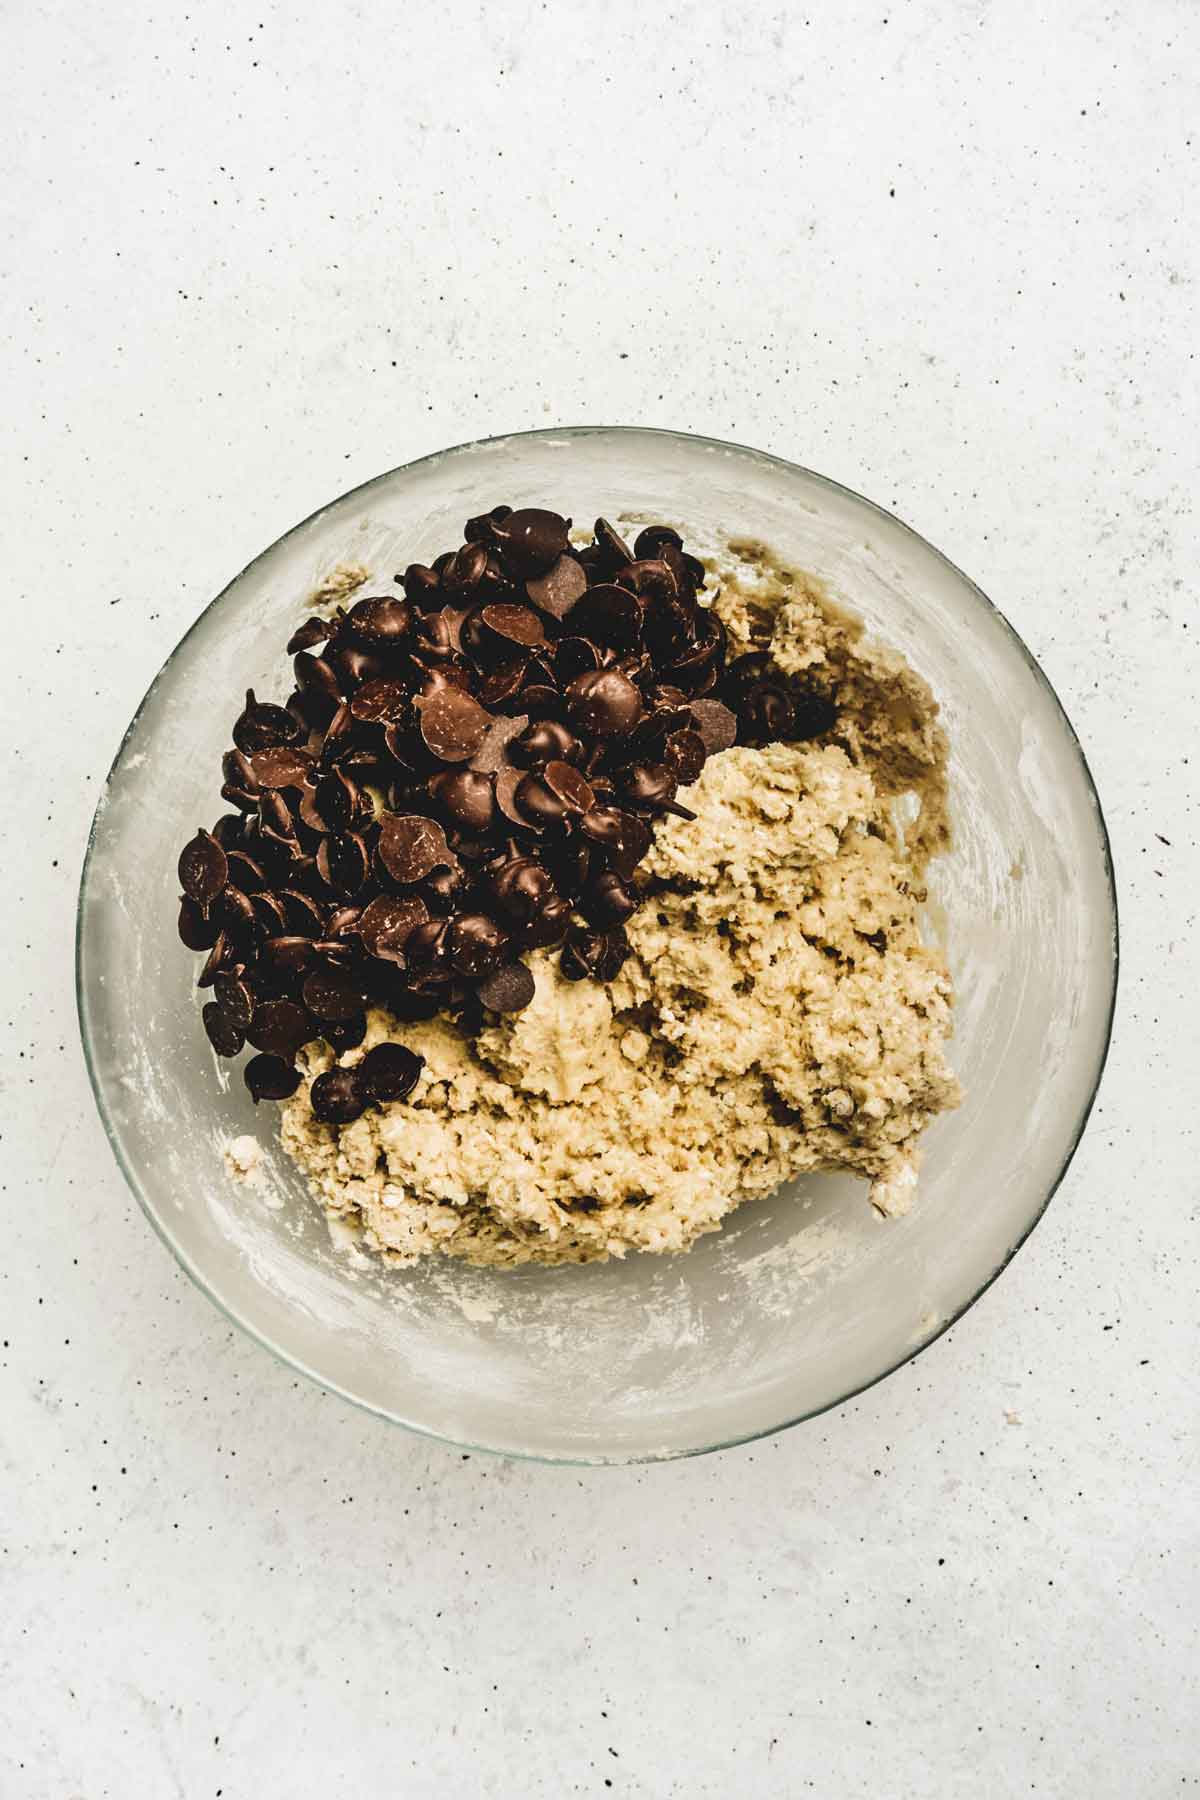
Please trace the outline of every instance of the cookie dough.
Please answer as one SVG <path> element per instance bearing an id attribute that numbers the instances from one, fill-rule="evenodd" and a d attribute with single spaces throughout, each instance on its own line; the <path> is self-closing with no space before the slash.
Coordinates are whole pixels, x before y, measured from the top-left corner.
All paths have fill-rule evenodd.
<path id="1" fill-rule="evenodd" d="M 839 727 L 820 743 L 731 749 L 711 758 L 686 798 L 697 819 L 662 821 L 644 868 L 651 896 L 628 926 L 633 952 L 614 983 L 567 982 L 545 952 L 530 958 L 537 988 L 531 1006 L 466 1038 L 446 1019 L 406 1025 L 373 1010 L 365 1043 L 336 1060 L 350 1066 L 378 1041 L 402 1041 L 426 1059 L 412 1097 L 335 1128 L 315 1121 L 307 1097 L 312 1080 L 336 1061 L 322 1041 L 303 1052 L 304 1082 L 282 1111 L 282 1139 L 334 1220 L 394 1264 L 436 1253 L 491 1265 L 582 1262 L 638 1250 L 683 1251 L 739 1203 L 808 1170 L 852 1170 L 869 1180 L 871 1201 L 885 1215 L 905 1211 L 913 1199 L 921 1131 L 960 1096 L 943 1051 L 952 1026 L 952 989 L 941 955 L 922 942 L 918 921 L 928 860 L 946 845 L 945 743 L 930 690 L 898 656 L 864 638 L 861 624 L 832 603 L 815 581 L 780 568 L 760 546 L 736 543 L 705 555 L 734 654 L 765 646 L 788 671 L 812 669 L 837 688 Z"/>

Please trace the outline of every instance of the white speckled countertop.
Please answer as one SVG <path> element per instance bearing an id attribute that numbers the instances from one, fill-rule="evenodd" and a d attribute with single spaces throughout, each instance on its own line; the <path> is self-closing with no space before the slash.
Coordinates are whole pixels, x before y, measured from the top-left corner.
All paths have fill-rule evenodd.
<path id="1" fill-rule="evenodd" d="M 1200 12 L 1187 0 L 1114 11 L 1079 0 L 851 0 L 836 8 L 347 4 L 10 6 L 0 31 L 6 171 L 0 227 L 5 606 L 5 1022 L 0 1319 L 0 1795 L 9 1800 L 672 1796 L 1173 1796 L 1200 1784 L 1197 1718 L 1198 815 L 1200 371 L 1197 360 Z M 594 1473 L 467 1458 L 362 1417 L 301 1381 L 229 1327 L 176 1269 L 126 1192 L 95 1116 L 78 1051 L 70 965 L 76 880 L 98 784 L 142 690 L 195 613 L 257 550 L 325 499 L 387 466 L 477 434 L 566 421 L 658 423 L 751 442 L 812 465 L 893 507 L 981 582 L 1039 655 L 1083 738 L 1114 833 L 1125 963 L 1113 1055 L 1087 1138 L 1045 1220 L 1002 1281 L 925 1357 L 844 1409 L 771 1442 L 686 1464 Z"/>

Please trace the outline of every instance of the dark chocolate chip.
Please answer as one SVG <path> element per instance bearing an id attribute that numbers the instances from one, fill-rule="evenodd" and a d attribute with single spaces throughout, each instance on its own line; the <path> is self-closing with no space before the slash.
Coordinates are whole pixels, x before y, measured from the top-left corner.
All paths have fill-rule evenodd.
<path id="1" fill-rule="evenodd" d="M 663 544 L 670 544 L 681 551 L 683 541 L 679 534 L 670 526 L 658 524 L 644 527 L 638 534 L 634 542 L 634 558 L 639 559 L 650 559 L 660 557 Z"/>
<path id="2" fill-rule="evenodd" d="M 590 978 L 605 982 L 614 980 L 632 949 L 627 935 L 622 926 L 615 926 L 607 931 L 578 930 L 571 935 L 560 956 L 559 967 L 565 978 L 574 981 Z"/>
<path id="3" fill-rule="evenodd" d="M 255 1007 L 246 1035 L 250 1043 L 261 1050 L 289 1059 L 306 1043 L 316 1035 L 316 1028 L 309 1012 L 295 1001 L 288 999 L 263 1000 Z"/>
<path id="4" fill-rule="evenodd" d="M 835 727 L 838 717 L 836 702 L 827 694 L 814 690 L 793 688 L 791 694 L 794 715 L 790 733 L 791 741 L 806 741 L 823 735 Z"/>
<path id="5" fill-rule="evenodd" d="M 570 762 L 557 758 L 546 763 L 541 778 L 549 790 L 569 812 L 581 814 L 586 813 L 595 803 L 595 794 L 589 782 Z"/>
<path id="6" fill-rule="evenodd" d="M 525 591 L 531 603 L 560 622 L 587 591 L 587 575 L 577 558 L 564 553 L 544 574 L 528 580 L 525 585 Z"/>
<path id="7" fill-rule="evenodd" d="M 740 741 L 752 745 L 760 745 L 788 738 L 795 720 L 790 698 L 784 687 L 763 681 L 751 687 L 738 707 L 738 729 Z"/>
<path id="8" fill-rule="evenodd" d="M 356 720 L 367 723 L 390 723 L 403 720 L 409 708 L 409 696 L 404 684 L 394 676 L 378 675 L 365 681 L 354 695 L 350 703 L 351 713 Z"/>
<path id="9" fill-rule="evenodd" d="M 288 641 L 286 648 L 289 655 L 308 650 L 327 639 L 334 627 L 331 620 L 313 615 L 300 625 Z"/>
<path id="10" fill-rule="evenodd" d="M 228 878 L 228 864 L 226 852 L 211 834 L 201 828 L 185 847 L 178 860 L 178 872 L 180 883 L 186 896 L 201 907 L 208 907 L 224 889 Z"/>
<path id="11" fill-rule="evenodd" d="M 502 520 L 493 522 L 492 535 L 506 566 L 519 578 L 527 580 L 547 571 L 569 547 L 568 521 L 558 514 L 541 509 L 525 508 L 511 513 Z"/>
<path id="12" fill-rule="evenodd" d="M 302 729 L 298 721 L 283 707 L 269 703 L 261 703 L 256 700 L 253 689 L 247 689 L 244 711 L 235 723 L 232 735 L 237 748 L 248 755 L 256 751 L 297 741 Z"/>
<path id="13" fill-rule="evenodd" d="M 483 979 L 477 990 L 479 1000 L 491 1010 L 502 1013 L 514 1013 L 522 1010 L 530 1004 L 536 991 L 534 979 L 526 964 L 519 962 L 505 963 Z"/>
<path id="14" fill-rule="evenodd" d="M 528 715 L 493 717 L 489 725 L 485 737 L 470 760 L 470 768 L 482 773 L 495 773 L 511 759 L 510 745 L 525 731 L 528 724 Z"/>
<path id="15" fill-rule="evenodd" d="M 199 904 L 186 895 L 180 899 L 178 930 L 180 939 L 189 950 L 197 952 L 211 950 L 217 935 L 218 927 L 214 919 L 207 917 Z"/>
<path id="16" fill-rule="evenodd" d="M 637 911 L 640 901 L 639 893 L 613 870 L 603 871 L 590 885 L 583 900 L 583 911 L 591 923 L 603 927 L 622 924 Z"/>
<path id="17" fill-rule="evenodd" d="M 620 651 L 631 649 L 638 644 L 642 626 L 642 607 L 636 595 L 625 588 L 614 584 L 605 584 L 590 588 L 572 609 L 564 621 L 565 629 L 571 634 L 584 637 Z"/>
<path id="18" fill-rule="evenodd" d="M 413 620 L 412 608 L 393 596 L 363 598 L 352 606 L 346 618 L 346 627 L 361 644 L 370 649 L 391 647 L 401 642 L 409 633 Z"/>
<path id="19" fill-rule="evenodd" d="M 238 1056 L 244 1045 L 244 1032 L 217 1001 L 208 1001 L 202 1009 L 202 1018 L 205 1030 L 213 1049 L 219 1055 L 227 1058 Z"/>
<path id="20" fill-rule="evenodd" d="M 424 1065 L 424 1059 L 405 1046 L 392 1042 L 384 1042 L 375 1046 L 366 1053 L 356 1068 L 359 1087 L 371 1104 L 381 1105 L 397 1102 L 407 1097 L 416 1085 Z"/>
<path id="21" fill-rule="evenodd" d="M 696 728 L 703 741 L 706 752 L 711 755 L 732 747 L 736 743 L 737 723 L 734 713 L 720 700 L 704 698 L 691 701 L 690 709 L 696 720 Z"/>
<path id="22" fill-rule="evenodd" d="M 320 1036 L 339 1054 L 362 1043 L 367 1031 L 367 1020 L 365 1012 L 360 1012 L 343 1021 L 322 1021 L 320 1027 Z"/>
<path id="23" fill-rule="evenodd" d="M 247 760 L 259 787 L 267 789 L 299 787 L 313 766 L 313 758 L 305 751 L 294 746 L 275 746 L 251 753 Z"/>
<path id="24" fill-rule="evenodd" d="M 526 767 L 538 767 L 553 760 L 575 762 L 582 757 L 583 747 L 578 738 L 564 725 L 553 719 L 542 719 L 531 725 L 513 740 L 510 752 L 511 760 Z"/>
<path id="25" fill-rule="evenodd" d="M 598 552 L 600 565 L 605 571 L 610 573 L 632 561 L 633 553 L 625 541 L 605 518 L 600 517 L 595 521 L 594 532 L 595 544 Z"/>
<path id="26" fill-rule="evenodd" d="M 313 944 L 311 938 L 295 935 L 275 935 L 265 941 L 262 954 L 267 964 L 283 977 L 288 978 L 301 974 L 308 966 L 312 958 Z"/>
<path id="27" fill-rule="evenodd" d="M 364 996 L 358 981 L 345 970 L 325 964 L 317 964 L 305 979 L 302 990 L 305 1004 L 318 1019 L 337 1022 L 351 1017 L 362 1008 Z"/>
<path id="28" fill-rule="evenodd" d="M 399 579 L 409 600 L 419 605 L 427 605 L 435 603 L 440 592 L 440 584 L 437 572 L 427 565 L 415 563 L 409 565 Z"/>
<path id="29" fill-rule="evenodd" d="M 197 980 L 197 986 L 203 988 L 212 986 L 218 973 L 232 964 L 235 959 L 233 943 L 229 935 L 223 930 L 219 930 Z"/>
<path id="30" fill-rule="evenodd" d="M 286 923 L 291 933 L 311 938 L 318 937 L 324 928 L 325 909 L 311 896 L 298 889 L 286 888 L 280 891 L 279 898 L 285 907 Z"/>
<path id="31" fill-rule="evenodd" d="M 428 910 L 423 899 L 414 895 L 383 895 L 370 902 L 358 919 L 357 932 L 365 950 L 371 955 L 382 960 L 403 964 L 403 945 L 411 931 L 428 918 Z"/>
<path id="32" fill-rule="evenodd" d="M 519 924 L 528 924 L 556 894 L 553 880 L 543 865 L 532 857 L 518 856 L 507 859 L 490 877 L 490 884 L 495 901 L 505 915 Z"/>
<path id="33" fill-rule="evenodd" d="M 350 832 L 324 838 L 316 853 L 317 868 L 323 881 L 336 893 L 349 897 L 358 894 L 366 882 L 370 871 L 370 856 L 365 838 L 361 834 Z"/>
<path id="34" fill-rule="evenodd" d="M 439 866 L 452 866 L 454 859 L 446 842 L 444 830 L 437 822 L 423 815 L 406 815 L 384 812 L 379 819 L 380 832 L 377 856 L 387 876 L 400 886 L 411 885 L 423 879 Z"/>
<path id="35" fill-rule="evenodd" d="M 442 761 L 456 763 L 466 761 L 478 751 L 487 733 L 491 717 L 471 695 L 456 687 L 445 687 L 424 695 L 418 702 L 421 735 L 429 750 Z"/>
<path id="36" fill-rule="evenodd" d="M 317 780 L 311 803 L 311 811 L 320 822 L 320 827 L 333 832 L 346 831 L 361 809 L 360 791 L 350 776 L 339 767 Z M 304 803 L 302 799 L 300 816 L 304 820 Z"/>
<path id="37" fill-rule="evenodd" d="M 216 1001 L 232 1024 L 243 1034 L 248 1028 L 254 1011 L 254 995 L 244 973 L 230 970 L 217 975 L 213 986 Z M 221 1054 L 238 1054 L 234 1051 Z"/>
<path id="38" fill-rule="evenodd" d="M 473 834 L 482 834 L 490 828 L 495 814 L 495 794 L 493 777 L 469 768 L 457 768 L 442 771 L 430 778 L 428 792 L 451 825 Z"/>
<path id="39" fill-rule="evenodd" d="M 349 1124 L 359 1117 L 365 1108 L 367 1101 L 359 1086 L 354 1070 L 336 1067 L 316 1077 L 312 1084 L 309 1097 L 313 1115 L 319 1122 L 335 1126 Z"/>
<path id="40" fill-rule="evenodd" d="M 684 729 L 669 734 L 664 741 L 662 759 L 671 770 L 680 785 L 689 785 L 695 782 L 702 772 L 707 759 L 704 741 L 698 732 Z"/>
<path id="41" fill-rule="evenodd" d="M 485 913 L 463 913 L 452 921 L 447 938 L 447 953 L 451 964 L 456 972 L 469 978 L 478 978 L 492 972 L 499 964 L 508 941 L 506 935 Z"/>
<path id="42" fill-rule="evenodd" d="M 245 1083 L 255 1103 L 263 1099 L 282 1100 L 289 1098 L 297 1089 L 301 1078 L 299 1073 L 286 1059 L 270 1054 L 262 1054 L 254 1057 L 247 1063 L 243 1072 Z"/>
<path id="43" fill-rule="evenodd" d="M 602 669 L 575 677 L 566 691 L 569 715 L 585 732 L 601 737 L 620 735 L 632 729 L 642 715 L 642 697 L 630 679 L 618 669 Z"/>

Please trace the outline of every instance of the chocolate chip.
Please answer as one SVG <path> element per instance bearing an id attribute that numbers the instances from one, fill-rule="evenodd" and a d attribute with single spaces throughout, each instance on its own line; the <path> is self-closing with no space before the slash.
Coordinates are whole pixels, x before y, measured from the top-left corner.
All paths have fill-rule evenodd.
<path id="1" fill-rule="evenodd" d="M 380 833 L 376 854 L 387 876 L 400 886 L 411 885 L 421 880 L 439 866 L 450 866 L 453 861 L 442 827 L 425 815 L 403 815 L 384 812 L 379 819 Z"/>
<path id="2" fill-rule="evenodd" d="M 603 654 L 599 647 L 586 637 L 566 637 L 559 640 L 554 647 L 554 673 L 560 684 L 568 684 L 580 675 L 597 670 L 602 666 Z"/>
<path id="3" fill-rule="evenodd" d="M 397 1102 L 405 1098 L 415 1087 L 424 1066 L 424 1059 L 405 1046 L 392 1042 L 384 1042 L 375 1046 L 365 1054 L 355 1071 L 360 1089 L 370 1103 L 380 1105 Z"/>
<path id="4" fill-rule="evenodd" d="M 268 877 L 262 865 L 244 850 L 236 849 L 228 852 L 228 878 L 231 883 L 250 895 L 268 888 Z"/>
<path id="5" fill-rule="evenodd" d="M 584 814 L 594 805 L 595 797 L 592 787 L 582 774 L 569 762 L 555 758 L 546 764 L 542 773 L 542 779 L 549 790 L 569 812 Z"/>
<path id="6" fill-rule="evenodd" d="M 471 979 L 488 974 L 498 966 L 507 943 L 506 934 L 484 913 L 464 913 L 455 918 L 450 926 L 447 941 L 447 956 L 456 972 Z"/>
<path id="7" fill-rule="evenodd" d="M 729 748 L 735 744 L 737 735 L 737 722 L 734 713 L 722 701 L 708 698 L 694 700 L 689 705 L 696 722 L 696 728 L 702 740 L 707 754 L 712 755 Z"/>
<path id="8" fill-rule="evenodd" d="M 338 768 L 316 781 L 311 804 L 311 811 L 316 817 L 318 828 L 334 832 L 346 831 L 360 810 L 361 800 L 359 789 L 349 775 Z M 300 817 L 304 819 L 304 803 L 302 799 Z"/>
<path id="9" fill-rule="evenodd" d="M 339 1054 L 362 1043 L 367 1031 L 367 1021 L 366 1014 L 360 1011 L 347 1019 L 335 1022 L 331 1021 L 322 1021 L 320 1027 L 320 1036 Z"/>
<path id="10" fill-rule="evenodd" d="M 257 702 L 253 689 L 247 689 L 244 710 L 235 723 L 232 735 L 237 748 L 247 754 L 275 746 L 294 742 L 302 734 L 298 721 L 281 706 Z"/>
<path id="11" fill-rule="evenodd" d="M 246 1065 L 243 1073 L 246 1085 L 256 1105 L 261 1099 L 282 1100 L 290 1097 L 299 1085 L 301 1077 L 298 1071 L 280 1056 L 268 1054 L 254 1056 Z"/>
<path id="12" fill-rule="evenodd" d="M 621 926 L 615 926 L 607 931 L 578 931 L 572 934 L 560 956 L 559 967 L 566 979 L 574 981 L 590 978 L 605 982 L 613 981 L 630 953 L 631 948 L 627 934 Z"/>
<path id="13" fill-rule="evenodd" d="M 365 838 L 360 834 L 350 832 L 324 838 L 319 846 L 316 855 L 317 867 L 322 879 L 335 892 L 349 897 L 357 894 L 367 881 L 370 869 L 370 857 Z"/>
<path id="14" fill-rule="evenodd" d="M 279 898 L 285 907 L 285 922 L 292 933 L 311 938 L 319 936 L 324 927 L 325 910 L 314 898 L 297 889 L 286 888 L 280 891 Z"/>
<path id="15" fill-rule="evenodd" d="M 218 931 L 200 974 L 197 978 L 197 986 L 203 988 L 212 986 L 218 973 L 230 966 L 235 959 L 234 946 L 228 933 L 222 929 Z"/>
<path id="16" fill-rule="evenodd" d="M 318 1019 L 336 1022 L 350 1017 L 362 1008 L 364 995 L 356 979 L 344 970 L 329 965 L 317 965 L 305 979 L 302 990 L 305 1004 Z"/>
<path id="17" fill-rule="evenodd" d="M 532 857 L 516 856 L 507 859 L 490 877 L 491 890 L 498 906 L 507 917 L 519 924 L 528 924 L 556 894 L 554 883 L 544 866 Z"/>
<path id="18" fill-rule="evenodd" d="M 448 687 L 435 690 L 418 700 L 421 736 L 430 751 L 442 761 L 456 763 L 466 761 L 478 751 L 487 733 L 491 717 L 471 695 L 458 688 Z"/>
<path id="19" fill-rule="evenodd" d="M 440 592 L 440 582 L 437 572 L 427 565 L 415 563 L 409 565 L 399 579 L 404 588 L 407 598 L 419 605 L 432 603 Z"/>
<path id="20" fill-rule="evenodd" d="M 180 901 L 178 921 L 178 934 L 184 945 L 190 950 L 196 952 L 209 950 L 214 945 L 218 929 L 216 921 L 206 916 L 199 903 L 184 895 Z"/>
<path id="21" fill-rule="evenodd" d="M 201 907 L 208 907 L 222 891 L 228 879 L 228 864 L 226 852 L 211 834 L 201 828 L 185 847 L 178 860 L 178 872 L 180 883 L 186 896 Z"/>
<path id="22" fill-rule="evenodd" d="M 564 553 L 544 574 L 528 580 L 525 585 L 526 595 L 535 606 L 560 622 L 587 590 L 587 574 L 577 558 Z"/>
<path id="23" fill-rule="evenodd" d="M 456 902 L 467 886 L 467 878 L 461 864 L 456 863 L 453 867 L 436 870 L 420 884 L 421 895 L 428 903 L 432 910 L 444 914 L 453 911 Z"/>
<path id="24" fill-rule="evenodd" d="M 403 947 L 410 932 L 428 918 L 428 908 L 419 896 L 382 895 L 370 902 L 358 920 L 357 931 L 364 948 L 369 954 L 382 960 L 403 964 Z"/>
<path id="25" fill-rule="evenodd" d="M 510 658 L 516 652 L 533 649 L 545 642 L 545 630 L 541 619 L 528 607 L 512 604 L 490 604 L 483 607 L 478 616 L 481 626 L 495 638 L 504 654 Z"/>
<path id="26" fill-rule="evenodd" d="M 267 938 L 263 946 L 263 957 L 279 975 L 288 978 L 301 974 L 308 966 L 312 958 L 313 944 L 310 938 L 294 935 L 278 935 Z"/>
<path id="27" fill-rule="evenodd" d="M 443 815 L 452 826 L 470 833 L 481 834 L 489 829 L 495 814 L 494 782 L 490 776 L 468 768 L 457 768 L 440 772 L 429 779 L 429 793 Z"/>
<path id="28" fill-rule="evenodd" d="M 402 682 L 391 676 L 379 675 L 366 680 L 354 695 L 350 703 L 350 710 L 356 720 L 367 723 L 389 723 L 401 720 L 406 716 L 409 706 L 409 696 Z"/>
<path id="29" fill-rule="evenodd" d="M 535 831 L 542 829 L 536 820 L 519 806 L 516 797 L 517 789 L 525 778 L 521 768 L 509 767 L 500 769 L 495 779 L 495 795 L 498 811 L 512 823 Z"/>
<path id="30" fill-rule="evenodd" d="M 569 547 L 568 521 L 559 515 L 546 510 L 528 508 L 515 511 L 502 520 L 493 522 L 492 535 L 506 566 L 520 579 L 526 580 L 546 572 Z"/>
<path id="31" fill-rule="evenodd" d="M 359 1086 L 354 1070 L 336 1067 L 316 1077 L 308 1095 L 313 1115 L 319 1122 L 331 1125 L 346 1125 L 357 1119 L 365 1109 L 367 1101 Z"/>
<path id="32" fill-rule="evenodd" d="M 413 621 L 412 608 L 393 596 L 363 598 L 352 606 L 346 618 L 346 628 L 366 648 L 389 648 L 399 643 L 409 634 Z"/>
<path id="33" fill-rule="evenodd" d="M 501 523 L 511 515 L 512 509 L 505 505 L 498 505 L 486 514 L 478 515 L 468 519 L 464 527 L 464 538 L 469 542 L 479 541 L 490 542 L 493 536 L 495 526 Z"/>
<path id="34" fill-rule="evenodd" d="M 567 809 L 560 797 L 551 790 L 541 775 L 530 772 L 521 777 L 512 793 L 516 810 L 522 821 L 528 820 L 539 828 L 559 823 L 566 816 Z"/>
<path id="35" fill-rule="evenodd" d="M 836 702 L 828 695 L 818 691 L 793 688 L 791 695 L 794 715 L 790 733 L 791 741 L 806 741 L 823 735 L 835 727 L 838 717 Z"/>
<path id="36" fill-rule="evenodd" d="M 640 903 L 640 898 L 636 891 L 612 869 L 601 873 L 590 886 L 584 897 L 583 910 L 591 923 L 604 927 L 623 923 L 636 912 Z"/>
<path id="37" fill-rule="evenodd" d="M 636 763 L 623 771 L 620 778 L 622 791 L 628 804 L 653 811 L 663 810 L 675 797 L 677 781 L 670 768 L 660 763 Z"/>
<path id="38" fill-rule="evenodd" d="M 598 517 L 594 526 L 594 537 L 601 567 L 610 573 L 632 561 L 633 554 L 625 541 L 605 518 Z"/>
<path id="39" fill-rule="evenodd" d="M 642 714 L 641 694 L 630 679 L 618 669 L 601 669 L 576 677 L 567 688 L 567 706 L 571 717 L 583 730 L 596 736 L 604 737 L 623 734 L 633 728 Z"/>
<path id="40" fill-rule="evenodd" d="M 742 742 L 752 745 L 761 745 L 775 740 L 786 739 L 792 730 L 794 715 L 790 698 L 783 687 L 765 681 L 753 685 L 745 695 L 738 708 L 738 733 Z"/>
<path id="41" fill-rule="evenodd" d="M 564 622 L 567 631 L 618 650 L 628 650 L 637 645 L 642 629 L 643 609 L 635 594 L 623 587 L 611 583 L 590 588 L 571 610 Z"/>
<path id="42" fill-rule="evenodd" d="M 695 782 L 702 772 L 707 758 L 703 739 L 698 732 L 684 729 L 669 734 L 664 740 L 662 761 L 671 769 L 679 785 L 689 785 Z"/>
<path id="43" fill-rule="evenodd" d="M 313 765 L 313 759 L 307 752 L 294 746 L 276 746 L 252 753 L 247 759 L 256 782 L 260 788 L 275 789 L 300 786 Z"/>
<path id="44" fill-rule="evenodd" d="M 262 1000 L 255 1008 L 245 1035 L 256 1048 L 289 1059 L 317 1033 L 314 1023 L 306 1008 L 289 999 Z"/>
<path id="45" fill-rule="evenodd" d="M 202 1009 L 202 1019 L 206 1033 L 215 1052 L 225 1058 L 237 1056 L 242 1050 L 244 1043 L 244 1032 L 217 1001 L 209 1001 Z"/>
<path id="46" fill-rule="evenodd" d="M 511 744 L 525 729 L 528 724 L 528 715 L 493 717 L 479 748 L 470 760 L 470 768 L 482 773 L 495 773 L 509 761 Z"/>
<path id="47" fill-rule="evenodd" d="M 254 995 L 242 972 L 227 971 L 217 975 L 214 984 L 214 992 L 217 1003 L 231 1023 L 243 1034 L 249 1028 L 254 1008 Z M 238 1051 L 220 1053 L 233 1056 Z"/>
<path id="48" fill-rule="evenodd" d="M 330 635 L 333 628 L 332 621 L 315 615 L 309 617 L 292 635 L 287 644 L 286 648 L 289 655 L 310 649 L 317 644 L 325 641 Z"/>
<path id="49" fill-rule="evenodd" d="M 542 719 L 531 725 L 512 742 L 510 753 L 512 761 L 527 767 L 538 767 L 552 760 L 575 762 L 583 755 L 583 747 L 579 740 L 566 726 L 555 720 Z"/>
<path id="50" fill-rule="evenodd" d="M 536 991 L 534 979 L 526 964 L 519 962 L 512 962 L 500 966 L 482 981 L 477 990 L 479 1000 L 493 1011 L 501 1013 L 514 1013 L 522 1010 L 530 1004 Z"/>
<path id="51" fill-rule="evenodd" d="M 664 544 L 671 544 L 677 549 L 682 549 L 683 540 L 672 527 L 659 524 L 645 527 L 639 532 L 634 542 L 634 556 L 638 559 L 650 559 L 659 557 Z"/>

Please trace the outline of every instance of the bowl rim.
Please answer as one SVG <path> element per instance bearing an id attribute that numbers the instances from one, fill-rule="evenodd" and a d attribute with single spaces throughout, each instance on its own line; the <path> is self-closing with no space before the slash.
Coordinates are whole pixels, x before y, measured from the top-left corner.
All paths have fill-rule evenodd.
<path id="1" fill-rule="evenodd" d="M 800 463 L 741 443 L 663 427 L 620 425 L 575 425 L 493 434 L 436 450 L 382 472 L 325 502 L 259 552 L 205 605 L 174 646 L 145 691 L 126 728 L 102 784 L 89 829 L 79 882 L 75 932 L 75 988 L 77 1019 L 88 1078 L 106 1138 L 128 1186 L 150 1224 L 185 1273 L 226 1319 L 287 1367 L 360 1410 L 419 1436 L 454 1448 L 543 1464 L 569 1466 L 622 1466 L 685 1459 L 761 1440 L 819 1417 L 866 1392 L 918 1358 L 953 1328 L 993 1285 L 1032 1234 L 1061 1185 L 1081 1141 L 1096 1100 L 1111 1046 L 1120 968 L 1119 909 L 1110 833 L 1085 751 L 1053 684 L 1010 620 L 973 579 L 898 515 L 844 484 Z M 1055 1176 L 1026 1226 L 973 1293 L 921 1341 L 881 1371 L 819 1406 L 758 1429 L 683 1448 L 624 1454 L 555 1455 L 453 1438 L 357 1396 L 284 1349 L 228 1305 L 186 1254 L 147 1197 L 111 1118 L 94 1054 L 86 980 L 84 932 L 91 872 L 109 794 L 148 702 L 202 621 L 256 565 L 335 507 L 417 468 L 475 450 L 532 439 L 584 439 L 596 437 L 662 438 L 750 458 L 807 479 L 894 525 L 945 566 L 999 623 L 1050 700 L 1062 724 L 1092 802 L 1108 898 L 1112 945 L 1107 1008 L 1089 1089 Z"/>

